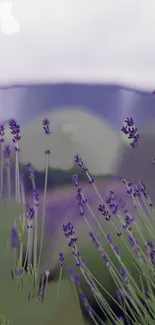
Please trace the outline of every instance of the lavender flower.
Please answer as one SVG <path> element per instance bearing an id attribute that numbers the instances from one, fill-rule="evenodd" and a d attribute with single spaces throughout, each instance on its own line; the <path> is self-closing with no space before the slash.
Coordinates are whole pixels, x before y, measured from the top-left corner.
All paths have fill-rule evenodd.
<path id="1" fill-rule="evenodd" d="M 75 162 L 81 169 L 83 173 L 86 173 L 88 170 L 86 167 L 78 154 L 76 154 L 75 157 L 74 162 L 75 160 Z"/>
<path id="2" fill-rule="evenodd" d="M 42 123 L 43 128 L 44 132 L 46 135 L 50 135 L 51 134 L 50 127 L 50 121 L 46 118 L 45 118 Z"/>
<path id="3" fill-rule="evenodd" d="M 63 252 L 59 252 L 59 256 L 60 266 L 62 267 L 64 259 L 64 255 Z"/>
<path id="4" fill-rule="evenodd" d="M 32 180 L 36 179 L 35 178 L 34 169 L 31 163 L 27 163 L 26 166 L 28 168 L 29 174 L 29 178 Z"/>
<path id="5" fill-rule="evenodd" d="M 116 246 L 113 246 L 113 250 L 118 256 L 120 253 L 118 246 L 114 245 Z"/>
<path id="6" fill-rule="evenodd" d="M 4 141 L 5 129 L 4 124 L 0 124 L 0 142 L 3 143 Z"/>
<path id="7" fill-rule="evenodd" d="M 77 187 L 78 187 L 80 183 L 79 180 L 79 178 L 77 174 L 76 174 L 72 176 L 72 181 L 76 188 Z"/>
<path id="8" fill-rule="evenodd" d="M 45 155 L 47 155 L 51 154 L 51 149 L 46 149 L 45 151 Z"/>
<path id="9" fill-rule="evenodd" d="M 107 241 L 111 244 L 112 244 L 112 239 L 110 234 L 107 234 L 106 239 L 107 237 Z"/>
<path id="10" fill-rule="evenodd" d="M 97 236 L 95 236 L 97 235 L 91 232 L 89 232 L 89 235 L 94 245 L 98 248 L 100 246 L 98 240 Z"/>
<path id="11" fill-rule="evenodd" d="M 21 132 L 19 123 L 18 125 L 15 119 L 11 119 L 9 122 L 10 131 L 13 137 L 12 138 L 13 143 L 15 144 L 14 149 L 16 151 L 20 151 L 19 146 L 18 144 L 21 138 L 20 134 Z"/>
<path id="12" fill-rule="evenodd" d="M 116 202 L 116 198 L 113 191 L 109 191 L 109 195 L 107 199 L 106 200 L 107 205 L 108 203 L 109 209 L 110 209 L 112 214 L 114 215 L 117 214 L 118 210 L 118 204 Z"/>
<path id="13" fill-rule="evenodd" d="M 26 217 L 29 221 L 30 220 L 34 219 L 35 212 L 33 207 L 28 206 L 27 209 Z"/>
<path id="14" fill-rule="evenodd" d="M 120 273 L 122 277 L 125 277 L 126 276 L 126 272 L 124 267 L 121 267 L 120 269 Z"/>
<path id="15" fill-rule="evenodd" d="M 102 256 L 105 263 L 108 269 L 110 268 L 110 265 L 109 260 L 106 254 L 102 254 L 104 255 Z"/>
<path id="16" fill-rule="evenodd" d="M 74 235 L 75 233 L 73 224 L 70 222 L 66 224 L 63 224 L 63 230 L 66 237 L 68 238 Z"/>
<path id="17" fill-rule="evenodd" d="M 116 292 L 116 296 L 118 299 L 119 301 L 123 296 L 123 292 L 122 294 L 121 290 L 117 289 Z"/>
<path id="18" fill-rule="evenodd" d="M 80 277 L 79 275 L 74 273 L 74 271 L 72 267 L 69 267 L 67 268 L 70 278 L 75 284 L 79 293 L 79 296 L 84 306 L 86 310 L 91 317 L 92 313 L 93 310 L 88 301 L 88 300 L 85 295 L 81 288 L 80 283 Z"/>
<path id="19" fill-rule="evenodd" d="M 72 252 L 75 258 L 76 264 L 76 266 L 81 267 L 81 260 L 80 258 L 81 254 L 77 249 L 76 245 L 77 239 L 74 235 L 75 235 L 74 227 L 72 223 L 70 222 L 66 224 L 63 224 L 63 230 L 65 235 L 68 240 L 68 247 L 71 247 L 72 248 Z"/>
<path id="20" fill-rule="evenodd" d="M 154 266 L 155 264 L 155 249 L 152 249 L 148 254 L 150 257 L 151 262 Z"/>
<path id="21" fill-rule="evenodd" d="M 6 159 L 10 159 L 11 151 L 10 146 L 9 145 L 5 145 L 4 148 L 4 155 Z"/>
<path id="22" fill-rule="evenodd" d="M 105 215 L 105 219 L 108 221 L 109 221 L 111 217 L 105 205 L 103 204 L 99 204 L 98 207 L 99 212 L 101 212 L 104 217 Z"/>
<path id="23" fill-rule="evenodd" d="M 83 215 L 84 215 L 84 205 L 87 201 L 87 199 L 83 196 L 82 192 L 82 188 L 77 188 L 77 193 L 76 197 L 78 205 L 80 208 L 80 214 Z"/>
<path id="24" fill-rule="evenodd" d="M 126 271 L 124 267 L 122 266 L 120 269 L 120 274 L 125 284 L 128 284 L 128 279 Z"/>
<path id="25" fill-rule="evenodd" d="M 92 178 L 89 178 L 88 182 L 89 184 L 93 184 L 95 181 L 94 177 L 90 177 Z"/>
<path id="26" fill-rule="evenodd" d="M 130 143 L 130 144 L 132 148 L 135 148 L 136 144 L 137 145 L 139 137 L 138 129 L 135 127 L 134 122 L 132 117 L 130 118 L 127 117 L 125 121 L 125 125 L 121 128 L 121 131 L 126 135 L 128 135 L 128 139 L 134 140 Z"/>
<path id="27" fill-rule="evenodd" d="M 39 205 L 39 194 L 35 188 L 33 189 L 32 190 L 32 194 L 34 198 L 34 203 L 37 208 Z"/>
<path id="28" fill-rule="evenodd" d="M 88 300 L 82 290 L 80 290 L 79 295 L 82 302 L 85 308 L 89 315 L 93 314 L 92 313 L 92 308 L 89 303 Z"/>
<path id="29" fill-rule="evenodd" d="M 12 248 L 14 248 L 18 247 L 19 244 L 19 240 L 17 228 L 14 226 L 12 226 L 11 233 L 11 243 L 10 243 Z"/>
<path id="30" fill-rule="evenodd" d="M 134 247 L 135 243 L 135 241 L 132 236 L 128 236 L 128 241 L 131 247 Z"/>

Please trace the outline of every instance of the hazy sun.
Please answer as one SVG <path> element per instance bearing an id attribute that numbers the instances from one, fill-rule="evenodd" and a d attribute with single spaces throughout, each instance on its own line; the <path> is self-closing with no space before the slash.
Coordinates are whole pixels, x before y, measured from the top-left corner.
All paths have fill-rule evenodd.
<path id="1" fill-rule="evenodd" d="M 18 33 L 20 29 L 20 25 L 16 18 L 15 17 L 11 15 L 12 3 L 7 1 L 2 1 L 4 2 L 0 2 L 0 20 L 1 32 L 2 32 L 7 35 L 12 35 Z"/>

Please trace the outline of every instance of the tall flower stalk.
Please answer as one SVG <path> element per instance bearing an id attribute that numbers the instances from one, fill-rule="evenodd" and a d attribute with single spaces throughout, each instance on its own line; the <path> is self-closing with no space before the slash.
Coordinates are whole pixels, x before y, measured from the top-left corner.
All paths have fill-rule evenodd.
<path id="1" fill-rule="evenodd" d="M 0 175 L 0 197 L 3 198 L 3 175 L 4 159 L 4 151 L 3 153 L 4 148 L 4 144 L 5 138 L 4 140 L 5 132 L 5 128 L 3 124 L 1 124 L 0 127 L 0 139 L 1 155 L 1 160 Z"/>
<path id="2" fill-rule="evenodd" d="M 11 199 L 11 164 L 10 160 L 11 150 L 9 145 L 6 145 L 4 148 L 5 165 L 6 169 L 7 177 L 7 195 L 8 199 Z"/>
<path id="3" fill-rule="evenodd" d="M 47 186 L 48 177 L 49 159 L 49 155 L 51 154 L 51 150 L 50 149 L 46 149 L 45 152 L 45 178 L 44 193 L 43 204 L 42 219 L 41 234 L 40 245 L 40 249 L 38 261 L 38 267 L 40 267 L 40 265 L 42 254 L 43 242 L 44 234 L 45 216 L 46 208 L 46 204 Z M 45 135 L 49 136 L 51 134 L 50 127 L 50 123 L 48 119 L 44 119 L 42 123 L 43 128 Z"/>
<path id="4" fill-rule="evenodd" d="M 19 153 L 20 151 L 19 142 L 21 138 L 20 132 L 21 134 L 20 126 L 16 121 L 15 119 L 11 119 L 9 122 L 10 132 L 12 136 L 12 141 L 14 145 L 15 157 L 15 194 L 16 202 L 20 203 L 20 185 L 19 162 Z"/>

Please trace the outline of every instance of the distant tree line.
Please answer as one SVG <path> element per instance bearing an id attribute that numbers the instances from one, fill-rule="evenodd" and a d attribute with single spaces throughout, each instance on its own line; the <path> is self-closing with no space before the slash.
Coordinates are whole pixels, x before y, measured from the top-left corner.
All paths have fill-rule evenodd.
<path id="1" fill-rule="evenodd" d="M 54 168 L 49 168 L 48 175 L 48 189 L 57 187 L 65 185 L 71 185 L 72 183 L 72 175 L 77 173 L 81 181 L 88 181 L 88 179 L 86 175 L 75 165 L 73 165 L 71 169 L 65 170 Z M 24 177 L 24 181 L 25 189 L 28 191 L 32 189 L 32 186 L 31 181 L 29 177 L 29 173 L 27 167 L 23 165 L 20 166 L 20 171 L 23 173 Z M 45 171 L 39 171 L 35 170 L 35 175 L 36 187 L 39 189 L 43 189 L 44 187 L 45 173 Z M 103 175 L 95 176 L 95 179 L 104 179 L 114 176 L 110 174 L 106 174 L 108 175 Z M 92 178 L 94 175 L 91 174 Z"/>

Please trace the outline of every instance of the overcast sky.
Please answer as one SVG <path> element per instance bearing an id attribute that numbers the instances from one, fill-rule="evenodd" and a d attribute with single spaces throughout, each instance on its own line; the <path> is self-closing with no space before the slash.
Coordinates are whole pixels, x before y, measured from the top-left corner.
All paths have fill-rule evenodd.
<path id="1" fill-rule="evenodd" d="M 12 14 L 17 17 L 21 25 L 21 30 L 19 34 L 14 36 L 6 36 L 0 32 L 0 83 L 16 81 L 75 81 L 98 82 L 116 82 L 151 90 L 155 88 L 155 0 L 62 0 L 12 0 L 13 4 Z"/>

